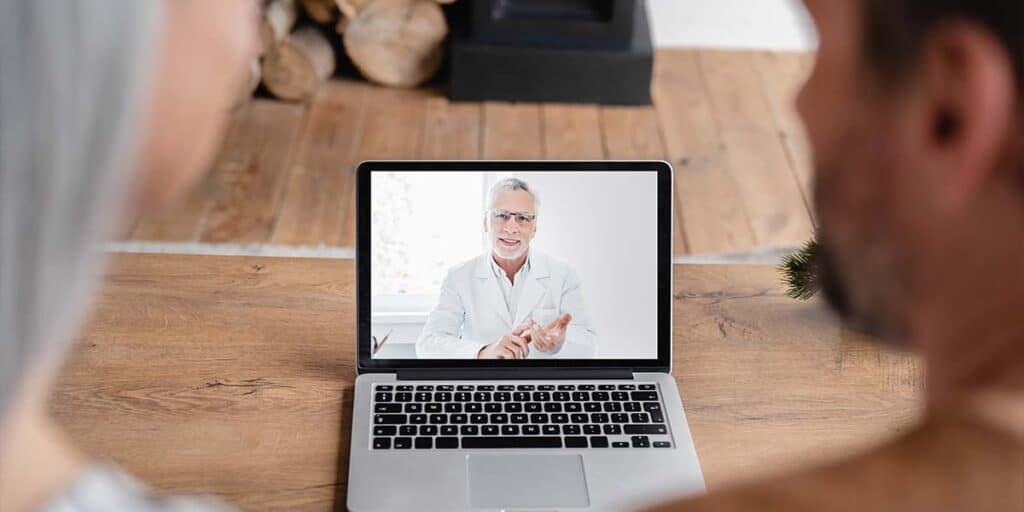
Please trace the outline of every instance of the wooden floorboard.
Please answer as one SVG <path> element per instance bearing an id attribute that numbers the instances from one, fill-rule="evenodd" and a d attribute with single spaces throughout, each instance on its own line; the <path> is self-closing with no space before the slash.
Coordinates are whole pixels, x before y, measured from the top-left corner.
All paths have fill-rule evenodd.
<path id="1" fill-rule="evenodd" d="M 364 159 L 485 159 L 518 160 L 547 159 L 665 159 L 676 168 L 675 255 L 742 252 L 759 247 L 798 244 L 812 232 L 812 161 L 805 135 L 793 105 L 796 93 L 812 66 L 813 54 L 744 51 L 662 50 L 656 54 L 652 107 L 486 102 L 449 102 L 438 89 L 394 90 L 342 79 L 326 85 L 308 106 L 257 100 L 238 111 L 209 177 L 172 212 L 140 219 L 129 236 L 133 240 L 180 242 L 263 243 L 304 246 L 353 246 L 355 225 L 354 166 Z"/>
<path id="2" fill-rule="evenodd" d="M 248 109 L 242 121 L 241 140 L 238 153 L 221 167 L 216 175 L 219 191 L 202 229 L 199 240 L 203 242 L 224 243 L 264 243 L 269 239 L 287 179 L 290 159 L 299 134 L 305 111 L 304 106 L 257 99 Z"/>
<path id="3" fill-rule="evenodd" d="M 352 193 L 352 170 L 355 146 L 358 141 L 365 118 L 365 99 L 371 87 L 354 81 L 339 81 L 330 83 L 321 89 L 311 104 L 295 160 L 292 165 L 289 182 L 271 239 L 271 243 L 289 245 L 323 245 L 337 246 L 340 242 L 348 198 Z"/>

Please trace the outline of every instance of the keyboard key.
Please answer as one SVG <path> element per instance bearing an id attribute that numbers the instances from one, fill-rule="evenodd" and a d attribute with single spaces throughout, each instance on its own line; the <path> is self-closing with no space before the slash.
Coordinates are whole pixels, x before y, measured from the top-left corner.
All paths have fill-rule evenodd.
<path id="1" fill-rule="evenodd" d="M 410 449 L 412 446 L 412 439 L 409 437 L 398 437 L 394 439 L 394 449 Z"/>
<path id="2" fill-rule="evenodd" d="M 588 392 L 577 391 L 577 392 L 572 393 L 572 400 L 576 402 L 584 402 L 589 401 L 590 397 L 590 393 Z"/>
<path id="3" fill-rule="evenodd" d="M 468 416 L 465 414 L 453 414 L 449 416 L 449 423 L 457 425 L 465 424 L 468 420 Z"/>
<path id="4" fill-rule="evenodd" d="M 465 425 L 460 427 L 460 433 L 465 436 L 474 436 L 479 434 L 479 427 L 476 425 Z"/>
<path id="5" fill-rule="evenodd" d="M 414 447 L 417 449 L 431 449 L 433 446 L 433 438 L 429 437 L 416 437 L 414 443 Z"/>
<path id="6" fill-rule="evenodd" d="M 589 424 L 583 426 L 583 432 L 588 435 L 601 435 L 601 427 L 598 425 Z"/>
<path id="7" fill-rule="evenodd" d="M 631 391 L 636 389 L 636 386 L 632 384 L 625 384 L 617 386 L 620 391 L 621 390 L 627 391 Z"/>
<path id="8" fill-rule="evenodd" d="M 565 412 L 578 412 L 582 411 L 582 404 L 578 403 L 571 402 L 564 404 L 564 408 Z"/>
<path id="9" fill-rule="evenodd" d="M 565 402 L 570 400 L 570 393 L 561 391 L 558 391 L 551 394 L 554 401 L 559 402 Z"/>
<path id="10" fill-rule="evenodd" d="M 658 411 L 662 411 L 660 402 L 647 402 L 642 404 L 643 410 L 649 412 Z"/>
<path id="11" fill-rule="evenodd" d="M 590 444 L 592 448 L 608 448 L 609 444 L 608 438 L 603 436 L 595 436 L 590 438 Z"/>
<path id="12" fill-rule="evenodd" d="M 627 448 L 631 445 L 627 442 L 613 442 L 612 445 L 613 448 Z"/>
<path id="13" fill-rule="evenodd" d="M 523 424 L 528 423 L 528 415 L 521 413 L 510 414 L 510 419 L 512 424 Z"/>
<path id="14" fill-rule="evenodd" d="M 452 399 L 452 393 L 448 392 L 434 392 L 434 401 L 439 402 L 450 402 Z"/>
<path id="15" fill-rule="evenodd" d="M 530 397 L 530 393 L 523 391 L 517 391 L 512 394 L 513 400 L 520 402 L 525 402 L 529 401 Z"/>
<path id="16" fill-rule="evenodd" d="M 496 387 L 498 391 L 512 391 L 515 389 L 515 385 L 500 385 Z"/>
<path id="17" fill-rule="evenodd" d="M 625 434 L 630 435 L 634 434 L 657 435 L 663 435 L 667 434 L 667 429 L 665 425 L 657 424 L 647 424 L 643 425 L 625 425 L 623 428 Z"/>
<path id="18" fill-rule="evenodd" d="M 616 391 L 611 393 L 611 399 L 618 401 L 629 401 L 629 396 L 628 392 L 622 391 Z"/>
<path id="19" fill-rule="evenodd" d="M 588 412 L 600 412 L 602 409 L 602 405 L 597 402 L 588 402 L 584 404 L 584 410 Z"/>
<path id="20" fill-rule="evenodd" d="M 591 391 L 596 389 L 596 385 L 585 384 L 584 385 L 580 385 L 579 384 L 578 389 L 584 391 Z"/>
<path id="21" fill-rule="evenodd" d="M 504 412 L 513 413 L 517 413 L 522 412 L 523 406 L 521 403 L 515 403 L 512 402 L 504 404 Z"/>
<path id="22" fill-rule="evenodd" d="M 623 404 L 623 410 L 630 412 L 636 412 L 641 410 L 641 405 L 637 402 L 627 402 Z"/>
<path id="23" fill-rule="evenodd" d="M 438 413 L 442 411 L 442 404 L 438 403 L 429 403 L 424 405 L 424 411 L 427 413 Z"/>
<path id="24" fill-rule="evenodd" d="M 472 414 L 469 419 L 472 424 L 480 425 L 487 423 L 487 414 Z"/>
<path id="25" fill-rule="evenodd" d="M 429 420 L 431 424 L 438 425 L 447 423 L 447 416 L 444 414 L 430 414 Z"/>
<path id="26" fill-rule="evenodd" d="M 454 425 L 442 425 L 439 430 L 439 434 L 442 436 L 454 436 L 458 435 L 458 426 Z"/>
<path id="27" fill-rule="evenodd" d="M 587 422 L 589 418 L 587 414 L 581 413 L 576 413 L 571 415 L 571 420 L 573 423 L 582 424 Z"/>
<path id="28" fill-rule="evenodd" d="M 613 423 L 623 424 L 629 422 L 629 418 L 628 414 L 624 413 L 615 413 L 610 415 L 610 418 Z"/>
<path id="29" fill-rule="evenodd" d="M 544 403 L 544 411 L 549 413 L 556 412 L 562 412 L 562 404 L 555 402 Z"/>
<path id="30" fill-rule="evenodd" d="M 402 412 L 402 408 L 401 404 L 383 403 L 375 404 L 374 411 L 376 413 L 398 413 Z"/>
<path id="31" fill-rule="evenodd" d="M 440 385 L 436 387 L 437 391 L 444 391 L 449 392 L 454 391 L 454 386 L 452 385 Z"/>
<path id="32" fill-rule="evenodd" d="M 436 448 L 441 449 L 457 449 L 459 446 L 459 439 L 456 437 L 439 437 L 436 441 Z"/>
<path id="33" fill-rule="evenodd" d="M 535 402 L 530 402 L 525 404 L 524 409 L 527 412 L 540 412 L 542 409 L 542 404 Z"/>
<path id="34" fill-rule="evenodd" d="M 373 430 L 373 436 L 393 436 L 397 434 L 397 427 L 392 425 L 384 425 L 382 426 L 375 426 Z"/>
<path id="35" fill-rule="evenodd" d="M 563 425 L 562 430 L 563 435 L 580 435 L 582 431 L 580 425 Z"/>
<path id="36" fill-rule="evenodd" d="M 656 448 L 668 448 L 672 447 L 670 442 L 662 441 L 657 441 L 652 444 Z"/>
<path id="37" fill-rule="evenodd" d="M 602 401 L 600 402 L 609 401 L 610 397 L 608 392 L 600 391 L 596 391 L 591 394 L 591 400 L 596 401 Z"/>
<path id="38" fill-rule="evenodd" d="M 537 391 L 532 394 L 533 401 L 540 402 L 545 402 L 550 401 L 551 397 L 549 392 L 543 391 Z"/>
<path id="39" fill-rule="evenodd" d="M 435 425 L 421 425 L 419 428 L 419 436 L 434 436 L 438 434 L 438 427 Z"/>
<path id="40" fill-rule="evenodd" d="M 633 401 L 659 401 L 657 392 L 643 391 L 635 391 L 630 393 L 630 396 Z"/>
<path id="41" fill-rule="evenodd" d="M 418 385 L 415 387 L 415 391 L 418 392 L 433 391 L 435 386 L 431 385 Z"/>
<path id="42" fill-rule="evenodd" d="M 378 414 L 374 416 L 374 425 L 398 425 L 407 423 L 408 416 L 404 414 Z"/>
<path id="43" fill-rule="evenodd" d="M 656 386 L 653 384 L 642 384 L 638 386 L 638 389 L 644 391 L 649 391 L 656 390 Z"/>
<path id="44" fill-rule="evenodd" d="M 553 391 L 556 389 L 554 385 L 539 385 L 538 388 L 539 391 Z"/>
<path id="45" fill-rule="evenodd" d="M 507 414 L 490 414 L 490 423 L 495 424 L 507 424 L 509 419 Z"/>
<path id="46" fill-rule="evenodd" d="M 444 405 L 444 412 L 449 413 L 458 413 L 462 412 L 462 403 L 448 403 Z"/>
<path id="47" fill-rule="evenodd" d="M 485 425 L 481 427 L 481 431 L 482 435 L 489 436 L 494 436 L 498 435 L 499 431 L 499 427 L 495 425 Z"/>
<path id="48" fill-rule="evenodd" d="M 469 402 L 472 398 L 472 393 L 468 392 L 457 392 L 453 395 L 456 402 Z"/>
<path id="49" fill-rule="evenodd" d="M 373 438 L 373 449 L 391 449 L 391 438 L 387 437 L 381 438 Z"/>
<path id="50" fill-rule="evenodd" d="M 558 425 L 542 425 L 542 431 L 544 435 L 557 435 L 560 433 L 560 429 Z"/>
<path id="51" fill-rule="evenodd" d="M 413 391 L 413 386 L 411 385 L 400 385 L 396 387 L 396 390 L 402 392 L 409 392 Z"/>
<path id="52" fill-rule="evenodd" d="M 492 402 L 485 404 L 484 408 L 485 412 L 490 413 L 497 413 L 502 411 L 502 404 Z"/>
<path id="53" fill-rule="evenodd" d="M 413 425 L 404 425 L 399 427 L 399 431 L 400 435 L 405 436 L 415 436 L 418 431 L 417 427 Z"/>
<path id="54" fill-rule="evenodd" d="M 413 400 L 413 393 L 409 392 L 400 392 L 395 394 L 394 398 L 396 402 L 409 402 Z"/>
<path id="55" fill-rule="evenodd" d="M 381 384 L 383 385 L 377 385 L 375 389 L 377 390 L 375 391 L 386 392 L 390 392 L 394 389 L 392 385 L 385 385 Z"/>
<path id="56" fill-rule="evenodd" d="M 539 413 L 535 414 L 530 414 L 530 422 L 536 424 L 543 424 L 548 423 L 549 419 L 548 414 Z"/>
<path id="57" fill-rule="evenodd" d="M 511 393 L 503 391 L 497 392 L 493 394 L 495 402 L 509 402 L 512 398 Z"/>
<path id="58" fill-rule="evenodd" d="M 557 413 L 550 416 L 551 422 L 555 424 L 562 424 L 569 423 L 569 415 L 562 413 Z"/>
<path id="59" fill-rule="evenodd" d="M 516 387 L 517 391 L 532 391 L 536 388 L 535 387 L 534 385 L 519 385 Z"/>
<path id="60" fill-rule="evenodd" d="M 488 392 L 484 392 L 478 391 L 473 394 L 473 401 L 482 403 L 491 401 L 492 395 Z"/>
<path id="61" fill-rule="evenodd" d="M 571 436 L 569 437 L 565 437 L 564 441 L 566 448 L 588 448 L 587 438 L 579 436 Z"/>
<path id="62" fill-rule="evenodd" d="M 609 415 L 605 413 L 592 413 L 590 416 L 590 423 L 609 423 Z"/>
<path id="63" fill-rule="evenodd" d="M 427 414 L 413 414 L 409 416 L 409 423 L 417 425 L 426 424 L 427 422 Z"/>
<path id="64" fill-rule="evenodd" d="M 608 384 L 607 384 L 603 384 L 598 386 L 598 389 L 603 391 L 607 391 L 614 390 L 616 386 Z"/>
<path id="65" fill-rule="evenodd" d="M 471 413 L 476 413 L 481 412 L 483 408 L 481 403 L 467 403 L 464 408 L 466 412 Z"/>
<path id="66" fill-rule="evenodd" d="M 379 392 L 375 394 L 375 402 L 391 402 L 393 398 L 393 394 L 391 393 Z"/>
<path id="67" fill-rule="evenodd" d="M 519 430 L 520 430 L 518 425 L 503 425 L 501 428 L 501 434 L 504 436 L 516 436 L 520 434 Z"/>
<path id="68" fill-rule="evenodd" d="M 652 423 L 662 423 L 665 421 L 664 416 L 660 411 L 654 411 L 649 413 L 650 417 Z"/>
<path id="69" fill-rule="evenodd" d="M 617 402 L 605 402 L 603 405 L 603 410 L 606 412 L 620 412 L 622 409 L 621 404 Z"/>
<path id="70" fill-rule="evenodd" d="M 606 435 L 622 435 L 622 429 L 621 425 L 615 424 L 607 424 L 602 426 L 603 433 Z"/>
<path id="71" fill-rule="evenodd" d="M 429 402 L 433 394 L 429 392 L 416 392 L 414 395 L 414 399 L 418 402 Z"/>
<path id="72" fill-rule="evenodd" d="M 632 436 L 631 439 L 631 443 L 634 448 L 645 448 L 650 447 L 650 442 L 648 436 Z"/>
<path id="73" fill-rule="evenodd" d="M 566 384 L 562 385 L 558 385 L 557 388 L 558 391 L 571 391 L 575 390 L 575 385 L 569 385 Z"/>
<path id="74" fill-rule="evenodd" d="M 462 447 L 465 449 L 482 449 L 505 448 L 515 449 L 518 448 L 562 448 L 562 443 L 561 438 L 557 437 L 532 436 L 528 437 L 462 437 Z"/>
<path id="75" fill-rule="evenodd" d="M 492 385 L 480 385 L 476 387 L 478 391 L 488 391 L 486 392 L 494 391 L 494 386 Z"/>
<path id="76" fill-rule="evenodd" d="M 649 415 L 646 413 L 630 413 L 630 419 L 632 423 L 649 423 Z"/>
<path id="77" fill-rule="evenodd" d="M 540 435 L 540 427 L 536 425 L 524 425 L 522 428 L 522 435 Z"/>
<path id="78" fill-rule="evenodd" d="M 457 391 L 470 391 L 470 392 L 474 390 L 474 386 L 472 385 L 458 385 L 456 388 Z"/>
<path id="79" fill-rule="evenodd" d="M 421 413 L 423 409 L 423 404 L 417 403 L 407 403 L 404 408 L 404 412 L 409 413 Z M 398 403 L 393 405 L 399 405 Z"/>

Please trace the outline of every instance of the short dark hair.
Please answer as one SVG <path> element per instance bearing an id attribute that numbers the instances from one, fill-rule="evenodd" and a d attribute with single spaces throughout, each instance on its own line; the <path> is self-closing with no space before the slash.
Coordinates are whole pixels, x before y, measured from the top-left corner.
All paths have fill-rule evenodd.
<path id="1" fill-rule="evenodd" d="M 867 62 L 887 78 L 901 78 L 915 67 L 924 43 L 929 33 L 941 23 L 960 20 L 974 23 L 988 30 L 1003 44 L 1012 60 L 1016 78 L 1018 94 L 1024 96 L 1024 20 L 1024 0 L 864 0 L 865 28 L 865 54 Z"/>

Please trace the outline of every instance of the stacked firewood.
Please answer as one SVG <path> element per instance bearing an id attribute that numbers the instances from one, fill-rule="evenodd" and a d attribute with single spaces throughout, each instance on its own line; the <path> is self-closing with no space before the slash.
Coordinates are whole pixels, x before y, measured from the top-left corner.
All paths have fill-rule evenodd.
<path id="1" fill-rule="evenodd" d="M 335 46 L 329 38 L 338 38 L 348 58 L 366 79 L 382 85 L 398 87 L 412 87 L 422 84 L 437 72 L 443 57 L 443 42 L 448 32 L 448 26 L 439 4 L 455 0 L 263 0 L 260 34 L 262 53 L 251 65 L 251 78 L 239 96 L 249 98 L 261 83 L 270 94 L 282 100 L 301 101 L 309 99 L 321 84 L 334 74 L 337 61 Z M 303 15 L 313 23 L 302 23 Z"/>

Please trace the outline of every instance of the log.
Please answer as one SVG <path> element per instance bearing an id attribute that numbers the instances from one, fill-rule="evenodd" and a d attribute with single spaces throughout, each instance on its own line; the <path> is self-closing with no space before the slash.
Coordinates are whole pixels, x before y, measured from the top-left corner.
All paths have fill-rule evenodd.
<path id="1" fill-rule="evenodd" d="M 302 0 L 302 4 L 305 11 L 309 17 L 318 23 L 324 24 L 333 22 L 338 13 L 338 6 L 335 0 Z"/>
<path id="2" fill-rule="evenodd" d="M 262 14 L 260 30 L 261 48 L 261 55 L 265 54 L 287 37 L 291 31 L 297 19 L 297 9 L 294 0 L 271 0 L 265 4 Z"/>
<path id="3" fill-rule="evenodd" d="M 369 80 L 384 85 L 402 87 L 414 87 L 429 79 L 439 69 L 443 56 L 443 42 L 448 32 L 448 27 L 441 9 L 435 0 L 373 0 L 365 5 L 344 29 L 344 45 L 347 53 L 361 74 Z"/>
<path id="4" fill-rule="evenodd" d="M 261 64 L 259 58 L 255 58 L 250 61 L 248 68 L 248 75 L 238 91 L 235 103 L 236 108 L 244 104 L 249 101 L 261 81 L 262 74 Z"/>
<path id="5" fill-rule="evenodd" d="M 291 101 L 301 101 L 309 99 L 321 84 L 334 73 L 336 61 L 333 48 L 324 36 L 314 27 L 304 27 L 295 31 L 284 41 L 275 47 L 263 58 L 263 83 L 271 94 L 280 99 Z"/>

